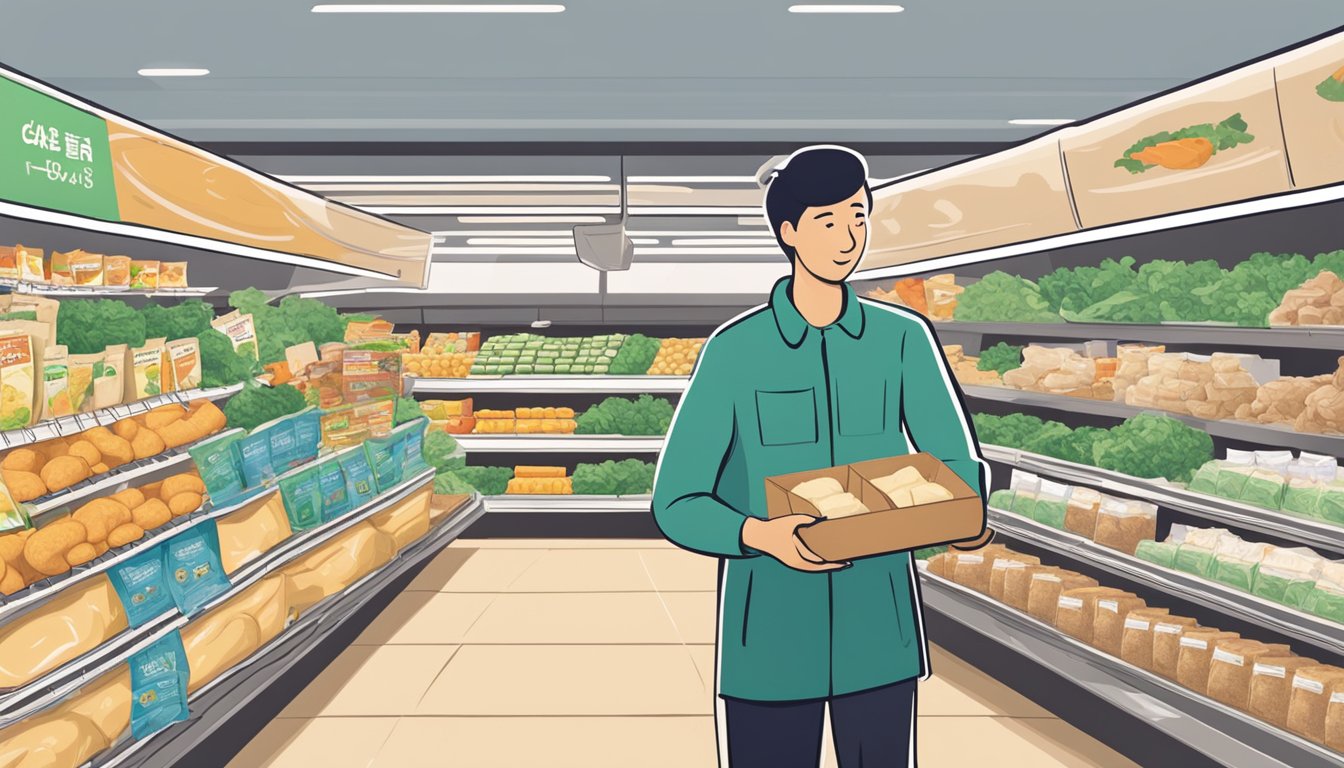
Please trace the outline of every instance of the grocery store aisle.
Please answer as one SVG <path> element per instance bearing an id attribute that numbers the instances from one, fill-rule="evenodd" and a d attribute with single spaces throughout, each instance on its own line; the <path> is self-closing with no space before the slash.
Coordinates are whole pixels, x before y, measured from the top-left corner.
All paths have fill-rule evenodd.
<path id="1" fill-rule="evenodd" d="M 715 562 L 652 540 L 461 540 L 439 555 L 345 652 L 234 759 L 230 767 L 413 768 L 417 766 L 627 766 L 680 768 L 715 765 L 712 698 Z M 934 648 L 935 677 L 921 686 L 920 753 L 924 768 L 988 764 L 1000 766 L 1132 766 L 1130 762 L 960 660 Z"/>

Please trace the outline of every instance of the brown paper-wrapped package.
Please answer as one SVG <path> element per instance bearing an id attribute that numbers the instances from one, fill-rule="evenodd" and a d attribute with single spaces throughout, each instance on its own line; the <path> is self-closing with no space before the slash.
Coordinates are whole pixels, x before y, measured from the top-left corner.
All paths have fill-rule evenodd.
<path id="1" fill-rule="evenodd" d="M 1180 638 L 1186 630 L 1199 627 L 1193 618 L 1174 616 L 1170 616 L 1154 622 L 1152 629 L 1152 671 L 1172 680 L 1176 679 L 1180 648 Z"/>
<path id="2" fill-rule="evenodd" d="M 949 552 L 943 552 L 931 556 L 928 560 L 928 573 L 944 578 L 949 578 L 949 563 L 953 555 Z"/>
<path id="3" fill-rule="evenodd" d="M 1004 602 L 1004 586 L 1007 572 L 1014 569 L 1021 570 L 1033 565 L 1039 565 L 1040 561 L 1038 557 L 1012 552 L 1007 552 L 994 557 L 990 577 L 988 593 L 990 597 L 1000 602 Z"/>
<path id="4" fill-rule="evenodd" d="M 1324 742 L 1327 747 L 1339 752 L 1344 752 L 1344 693 L 1338 692 L 1331 694 L 1327 706 L 1324 730 Z"/>
<path id="5" fill-rule="evenodd" d="M 1145 601 L 1132 593 L 1117 590 L 1115 594 L 1099 596 L 1096 605 L 1091 641 L 1093 646 L 1113 656 L 1120 657 L 1126 617 L 1133 611 L 1146 607 Z"/>
<path id="6" fill-rule="evenodd" d="M 1028 565 L 1025 569 L 1006 569 L 1003 574 L 1003 602 L 1011 607 L 1023 612 L 1028 611 L 1029 594 L 1030 586 L 1035 575 L 1039 573 L 1048 573 L 1055 574 L 1062 573 L 1063 569 L 1054 566 L 1042 565 Z"/>
<path id="7" fill-rule="evenodd" d="M 1187 688 L 1202 695 L 1207 695 L 1209 674 L 1213 653 L 1219 642 L 1230 640 L 1239 639 L 1240 635 L 1236 632 L 1224 631 L 1213 628 L 1195 628 L 1184 631 L 1180 637 L 1175 680 Z"/>
<path id="8" fill-rule="evenodd" d="M 1289 652 L 1288 646 L 1280 644 L 1267 644 L 1253 640 L 1238 639 L 1218 642 L 1212 655 L 1207 685 L 1207 693 L 1211 698 L 1243 711 L 1248 711 L 1252 675 L 1255 664 L 1260 658 L 1285 655 Z"/>
<path id="9" fill-rule="evenodd" d="M 1033 575 L 1029 589 L 1027 610 L 1030 615 L 1053 626 L 1057 615 L 1059 596 L 1068 590 L 1099 586 L 1096 580 L 1072 571 L 1064 570 L 1059 573 L 1038 573 Z"/>
<path id="10" fill-rule="evenodd" d="M 241 662 L 283 631 L 287 617 L 286 580 L 282 575 L 277 574 L 263 579 L 204 616 L 189 623 L 181 633 L 190 671 L 189 692 L 193 692 Z"/>
<path id="11" fill-rule="evenodd" d="M 1119 657 L 1130 664 L 1147 671 L 1153 671 L 1153 629 L 1155 622 L 1167 618 L 1168 608 L 1146 607 L 1133 610 L 1126 614 L 1123 620 Z"/>
<path id="12" fill-rule="evenodd" d="M 994 557 L 1003 554 L 1006 550 L 1000 545 L 991 545 L 975 552 L 955 554 L 952 574 L 954 581 L 971 589 L 988 594 L 990 578 Z"/>
<path id="13" fill-rule="evenodd" d="M 1321 665 L 1299 668 L 1293 678 L 1286 723 L 1287 730 L 1318 743 L 1324 743 L 1326 713 L 1330 700 L 1336 693 L 1344 692 L 1344 669 L 1330 665 Z"/>
<path id="14" fill-rule="evenodd" d="M 1085 643 L 1092 643 L 1097 599 L 1103 596 L 1118 596 L 1122 591 L 1107 587 L 1085 587 L 1062 592 L 1057 601 L 1055 625 L 1060 631 Z"/>
<path id="15" fill-rule="evenodd" d="M 1250 682 L 1250 691 L 1247 710 L 1250 714 L 1279 728 L 1286 728 L 1289 702 L 1292 691 L 1292 681 L 1299 668 L 1319 665 L 1315 660 L 1296 656 L 1275 654 L 1260 657 L 1253 666 Z"/>

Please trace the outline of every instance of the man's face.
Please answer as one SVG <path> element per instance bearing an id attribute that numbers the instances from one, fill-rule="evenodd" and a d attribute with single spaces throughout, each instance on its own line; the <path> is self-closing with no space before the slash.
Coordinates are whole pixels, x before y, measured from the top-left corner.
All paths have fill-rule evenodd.
<path id="1" fill-rule="evenodd" d="M 867 230 L 868 198 L 865 190 L 861 188 L 850 197 L 833 205 L 807 208 L 803 213 L 796 227 L 786 220 L 781 228 L 781 236 L 784 242 L 795 249 L 798 259 L 806 270 L 823 281 L 834 283 L 841 283 L 853 272 L 865 250 Z"/>

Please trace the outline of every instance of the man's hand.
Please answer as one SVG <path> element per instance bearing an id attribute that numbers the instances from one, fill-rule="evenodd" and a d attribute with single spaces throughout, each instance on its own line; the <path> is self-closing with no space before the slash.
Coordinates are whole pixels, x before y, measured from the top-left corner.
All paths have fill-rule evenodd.
<path id="1" fill-rule="evenodd" d="M 818 572 L 838 570 L 850 566 L 848 562 L 828 562 L 810 550 L 797 535 L 797 527 L 815 522 L 816 518 L 807 515 L 795 514 L 767 520 L 749 516 L 742 529 L 742 540 L 744 545 L 752 549 L 766 553 L 788 566 L 801 571 Z"/>

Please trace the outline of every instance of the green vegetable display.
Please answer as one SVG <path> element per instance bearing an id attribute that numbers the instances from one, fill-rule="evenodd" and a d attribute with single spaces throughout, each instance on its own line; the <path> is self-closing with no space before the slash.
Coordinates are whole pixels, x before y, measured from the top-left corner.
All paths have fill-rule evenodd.
<path id="1" fill-rule="evenodd" d="M 1133 292 L 1139 279 L 1138 273 L 1134 266 L 1136 262 L 1133 257 L 1127 256 L 1118 261 L 1108 258 L 1097 267 L 1060 268 L 1038 280 L 1040 295 L 1052 310 L 1081 311 L 1125 291 Z"/>
<path id="2" fill-rule="evenodd" d="M 623 333 L 590 337 L 545 337 L 532 334 L 514 334 L 491 337 L 483 343 L 470 371 L 471 375 L 606 375 L 627 338 Z"/>
<path id="3" fill-rule="evenodd" d="M 1329 101 L 1338 102 L 1344 102 L 1344 68 L 1341 68 L 1316 86 L 1316 92 L 1322 98 Z"/>
<path id="4" fill-rule="evenodd" d="M 125 302 L 109 299 L 92 300 L 66 300 L 61 302 L 58 313 L 57 343 L 66 346 L 69 354 L 94 354 L 103 352 L 110 345 L 127 344 L 133 347 L 142 346 L 146 339 L 145 317 Z"/>
<path id="5" fill-rule="evenodd" d="M 644 394 L 633 400 L 617 397 L 609 397 L 597 405 L 578 415 L 576 433 L 587 435 L 609 435 L 613 434 L 642 436 L 665 435 L 669 427 L 674 413 L 674 408 L 668 400 Z"/>
<path id="6" fill-rule="evenodd" d="M 1010 345 L 1002 341 L 989 348 L 982 351 L 977 364 L 977 369 L 983 371 L 996 371 L 1001 375 L 1022 366 L 1022 346 Z"/>
<path id="7" fill-rule="evenodd" d="M 396 400 L 394 415 L 394 424 L 399 425 L 411 421 L 424 415 L 417 402 L 414 398 L 406 397 L 400 397 Z"/>
<path id="8" fill-rule="evenodd" d="M 458 451 L 458 442 L 450 435 L 441 431 L 431 431 L 426 434 L 423 442 L 422 453 L 425 462 L 440 472 L 461 470 L 465 465 L 465 457 L 453 455 Z"/>
<path id="9" fill-rule="evenodd" d="M 478 490 L 460 476 L 459 472 L 449 471 L 436 474 L 434 482 L 434 493 L 444 495 L 474 494 Z"/>
<path id="10" fill-rule="evenodd" d="M 207 328 L 197 336 L 200 346 L 202 370 L 202 387 L 213 387 L 226 386 L 250 380 L 262 372 L 258 362 L 250 357 L 250 348 L 245 356 L 235 351 L 232 342 L 222 333 L 212 328 Z"/>
<path id="11" fill-rule="evenodd" d="M 199 336 L 206 331 L 212 329 L 211 322 L 215 316 L 214 308 L 199 299 L 190 299 L 172 306 L 149 304 L 139 311 L 144 316 L 145 338 L 164 338 L 172 340 Z"/>
<path id="12" fill-rule="evenodd" d="M 954 314 L 956 320 L 966 322 L 1058 323 L 1063 321 L 1056 311 L 1052 310 L 1043 298 L 1037 285 L 1029 280 L 1002 272 L 993 272 L 978 281 L 967 286 L 960 298 Z"/>
<path id="13" fill-rule="evenodd" d="M 932 557 L 948 550 L 948 546 L 938 546 L 918 549 L 913 552 L 913 557 L 918 560 L 927 560 Z"/>
<path id="14" fill-rule="evenodd" d="M 620 461 L 605 461 L 599 464 L 579 464 L 573 474 L 573 494 L 578 495 L 634 495 L 652 493 L 655 465 L 635 459 L 627 459 Z"/>
<path id="15" fill-rule="evenodd" d="M 230 398 L 223 408 L 227 421 L 228 428 L 241 428 L 250 431 L 259 425 L 277 418 L 302 410 L 306 405 L 303 395 L 295 388 L 286 384 L 274 387 L 266 387 L 255 384 L 248 384 L 242 391 Z"/>
<path id="16" fill-rule="evenodd" d="M 285 296 L 277 306 L 270 305 L 265 294 L 254 288 L 231 292 L 229 299 L 230 306 L 252 315 L 260 347 L 260 362 L 266 364 L 284 361 L 286 347 L 309 341 L 317 345 L 343 340 L 346 322 L 335 309 L 315 300 L 292 296 Z"/>
<path id="17" fill-rule="evenodd" d="M 458 478 L 478 491 L 483 495 L 491 496 L 504 494 L 507 489 L 508 481 L 513 478 L 513 469 L 507 467 L 467 466 L 452 471 Z"/>
<path id="18" fill-rule="evenodd" d="M 633 334 L 626 338 L 612 362 L 608 371 L 609 375 L 643 375 L 647 373 L 655 358 L 661 346 L 661 340 L 640 334 Z"/>
<path id="19" fill-rule="evenodd" d="M 1248 125 L 1239 112 L 1215 125 L 1207 123 L 1187 127 L 1174 132 L 1162 132 L 1143 138 L 1124 152 L 1122 158 L 1115 161 L 1114 167 L 1126 169 L 1132 174 L 1142 173 L 1155 166 L 1133 158 L 1131 156 L 1153 146 L 1167 142 L 1185 139 L 1204 138 L 1212 144 L 1213 154 L 1252 142 L 1255 137 L 1247 132 Z"/>

